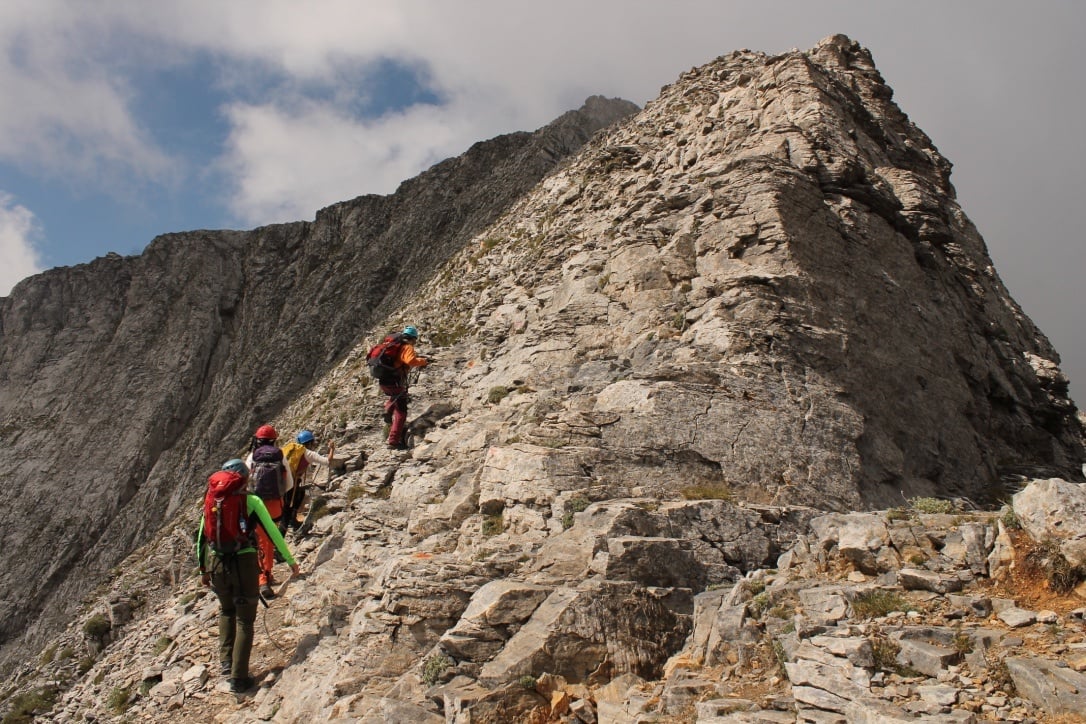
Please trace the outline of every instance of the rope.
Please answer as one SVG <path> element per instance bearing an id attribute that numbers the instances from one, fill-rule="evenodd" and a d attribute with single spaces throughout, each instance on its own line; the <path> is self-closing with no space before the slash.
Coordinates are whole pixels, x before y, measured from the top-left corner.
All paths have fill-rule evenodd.
<path id="1" fill-rule="evenodd" d="M 287 649 L 281 646 L 272 635 L 267 624 L 268 605 L 261 595 L 260 600 L 264 605 L 264 609 L 262 617 L 263 627 L 268 638 L 272 643 L 281 653 L 286 654 L 288 653 Z"/>

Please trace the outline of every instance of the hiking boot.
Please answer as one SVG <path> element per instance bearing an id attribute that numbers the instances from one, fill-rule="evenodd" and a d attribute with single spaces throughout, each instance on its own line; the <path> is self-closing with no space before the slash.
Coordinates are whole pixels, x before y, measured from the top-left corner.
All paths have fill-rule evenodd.
<path id="1" fill-rule="evenodd" d="M 407 450 L 408 446 L 404 442 L 394 443 L 389 442 L 387 447 L 391 450 Z"/>
<path id="2" fill-rule="evenodd" d="M 260 587 L 260 596 L 267 601 L 273 599 L 277 596 L 269 584 L 265 584 Z"/>
<path id="3" fill-rule="evenodd" d="M 242 693 L 252 689 L 255 684 L 255 680 L 251 677 L 247 676 L 245 677 L 240 677 L 232 678 L 229 680 L 231 692 L 236 693 Z"/>
<path id="4" fill-rule="evenodd" d="M 226 660 L 221 662 L 220 667 L 220 672 L 222 676 L 230 678 L 232 671 L 232 660 Z"/>
<path id="5" fill-rule="evenodd" d="M 393 412 L 390 410 L 385 410 L 383 414 L 383 419 L 386 424 L 391 424 L 393 417 Z"/>

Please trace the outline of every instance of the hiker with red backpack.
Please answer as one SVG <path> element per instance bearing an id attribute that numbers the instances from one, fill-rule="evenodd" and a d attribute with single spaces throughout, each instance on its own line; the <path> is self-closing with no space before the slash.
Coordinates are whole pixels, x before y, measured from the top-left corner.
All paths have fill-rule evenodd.
<path id="1" fill-rule="evenodd" d="M 277 445 L 278 433 L 272 425 L 262 425 L 256 430 L 251 445 L 251 451 L 244 462 L 250 469 L 250 491 L 259 497 L 277 525 L 282 518 L 284 497 L 292 492 L 294 484 L 290 468 L 285 464 L 283 453 Z M 275 598 L 271 587 L 275 582 L 272 571 L 275 562 L 273 541 L 263 530 L 258 529 L 257 534 L 260 594 L 266 599 Z"/>
<path id="2" fill-rule="evenodd" d="M 417 355 L 413 346 L 420 336 L 415 326 L 407 326 L 400 333 L 387 336 L 382 342 L 370 349 L 367 355 L 367 362 L 373 375 L 378 381 L 381 390 L 388 398 L 384 405 L 384 419 L 389 424 L 388 447 L 394 449 L 406 449 L 405 436 L 409 397 L 408 392 L 409 374 L 412 368 L 427 366 L 429 359 Z"/>
<path id="3" fill-rule="evenodd" d="M 283 516 L 284 524 L 283 531 L 287 526 L 296 531 L 303 523 L 298 517 L 304 505 L 308 487 L 303 484 L 310 465 L 320 465 L 330 469 L 337 467 L 337 462 L 334 458 L 334 443 L 330 444 L 327 458 L 316 452 L 316 437 L 312 431 L 302 430 L 296 436 L 294 441 L 288 443 L 281 448 L 287 465 L 291 472 L 294 484 L 290 492 L 286 495 Z"/>
<path id="4" fill-rule="evenodd" d="M 259 594 L 259 571 L 253 534 L 262 530 L 276 546 L 295 575 L 300 575 L 300 569 L 260 497 L 245 492 L 250 471 L 241 459 L 232 459 L 224 464 L 221 470 L 210 476 L 204 503 L 204 510 L 197 533 L 196 550 L 203 585 L 209 586 L 219 599 L 221 610 L 219 618 L 219 656 L 222 675 L 228 677 L 231 690 L 240 693 L 251 688 L 255 682 L 248 672 Z"/>

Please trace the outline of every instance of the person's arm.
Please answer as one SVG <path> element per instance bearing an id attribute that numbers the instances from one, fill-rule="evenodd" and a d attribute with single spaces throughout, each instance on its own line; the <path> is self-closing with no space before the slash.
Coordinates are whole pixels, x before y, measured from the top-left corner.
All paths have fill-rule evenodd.
<path id="1" fill-rule="evenodd" d="M 327 467 L 331 467 L 334 463 L 334 458 L 327 458 L 312 450 L 306 449 L 304 453 L 305 459 L 311 464 L 318 464 Z"/>
<path id="2" fill-rule="evenodd" d="M 292 555 L 276 524 L 272 519 L 261 499 L 257 496 L 251 494 L 246 496 L 247 510 L 250 515 L 256 513 L 261 524 L 285 561 L 291 566 L 292 572 L 299 573 L 298 564 Z"/>
<path id="3" fill-rule="evenodd" d="M 402 347 L 400 362 L 406 367 L 420 367 L 428 364 L 428 360 L 417 355 L 413 346 L 414 345 L 406 344 Z"/>
<path id="4" fill-rule="evenodd" d="M 205 556 L 205 549 L 203 543 L 203 535 L 205 520 L 205 516 L 201 515 L 197 531 L 196 544 L 196 552 L 202 584 L 206 586 L 210 583 L 209 574 L 206 569 Z"/>

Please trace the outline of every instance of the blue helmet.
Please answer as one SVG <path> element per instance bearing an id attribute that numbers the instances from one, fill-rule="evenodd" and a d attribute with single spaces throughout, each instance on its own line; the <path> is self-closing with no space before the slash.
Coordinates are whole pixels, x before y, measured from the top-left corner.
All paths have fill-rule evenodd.
<path id="1" fill-rule="evenodd" d="M 417 328 L 410 325 L 405 327 L 402 333 L 404 337 L 417 340 L 419 336 Z"/>
<path id="2" fill-rule="evenodd" d="M 301 430 L 296 436 L 296 440 L 298 443 L 305 444 L 312 442 L 315 438 L 314 433 L 308 430 Z"/>
<path id="3" fill-rule="evenodd" d="M 230 460 L 223 464 L 222 470 L 229 471 L 237 473 L 246 478 L 248 478 L 250 473 L 249 469 L 244 462 L 240 459 L 235 458 Z"/>

